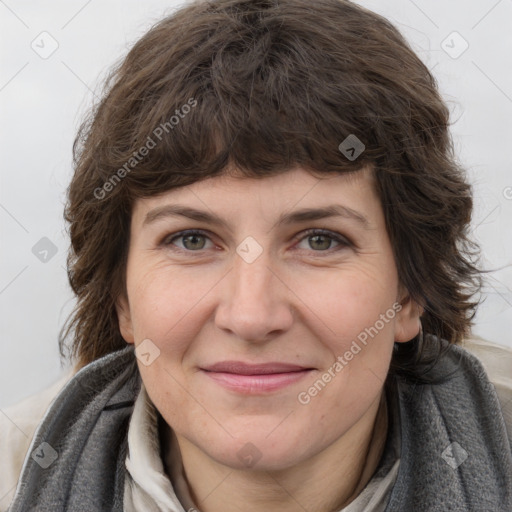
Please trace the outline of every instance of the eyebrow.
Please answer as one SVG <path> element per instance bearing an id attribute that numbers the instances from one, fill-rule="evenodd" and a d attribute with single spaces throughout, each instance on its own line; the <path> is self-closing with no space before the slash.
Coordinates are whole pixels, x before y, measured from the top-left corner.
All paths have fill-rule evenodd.
<path id="1" fill-rule="evenodd" d="M 340 217 L 355 221 L 362 225 L 365 229 L 369 229 L 370 224 L 367 218 L 359 212 L 348 207 L 336 204 L 323 207 L 302 209 L 287 213 L 283 213 L 279 218 L 276 224 L 278 226 L 294 224 L 307 221 L 311 221 L 334 217 Z M 221 226 L 225 228 L 229 228 L 228 223 L 223 219 L 215 214 L 205 211 L 181 205 L 175 204 L 173 205 L 166 205 L 155 208 L 148 212 L 143 222 L 143 226 L 153 223 L 164 218 L 173 217 L 185 217 L 196 221 L 208 223 L 212 225 Z"/>

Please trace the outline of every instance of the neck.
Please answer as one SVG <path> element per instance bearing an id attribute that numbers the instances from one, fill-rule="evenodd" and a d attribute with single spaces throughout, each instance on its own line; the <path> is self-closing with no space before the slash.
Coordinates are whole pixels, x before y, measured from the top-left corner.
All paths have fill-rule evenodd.
<path id="1" fill-rule="evenodd" d="M 338 440 L 322 452 L 292 467 L 275 471 L 234 470 L 213 460 L 184 438 L 167 429 L 166 469 L 172 481 L 176 483 L 176 473 L 183 472 L 190 497 L 194 503 L 189 503 L 186 497 L 180 496 L 179 487 L 175 487 L 178 497 L 186 509 L 193 506 L 203 512 L 237 512 L 241 510 L 248 512 L 270 511 L 291 512 L 310 510 L 329 512 L 345 507 L 359 495 L 375 472 L 384 448 L 388 425 L 387 410 L 384 391 L 358 422 Z M 182 464 L 176 464 L 176 453 L 181 453 Z"/>

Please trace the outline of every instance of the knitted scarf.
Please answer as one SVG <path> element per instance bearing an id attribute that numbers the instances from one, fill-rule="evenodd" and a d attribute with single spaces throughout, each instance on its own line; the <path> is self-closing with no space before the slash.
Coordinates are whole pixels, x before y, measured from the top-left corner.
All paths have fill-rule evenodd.
<path id="1" fill-rule="evenodd" d="M 390 424 L 390 429 L 400 428 L 400 461 L 399 472 L 385 512 L 479 511 L 512 512 L 512 451 L 496 392 L 479 360 L 460 346 L 450 345 L 447 352 L 432 370 L 439 382 L 432 384 L 416 384 L 402 377 L 395 377 L 390 381 L 397 406 L 399 425 Z M 134 403 L 140 389 L 140 378 L 132 345 L 108 355 L 86 366 L 73 377 L 53 402 L 39 425 L 24 463 L 15 496 L 8 512 L 87 512 L 123 511 L 123 501 L 128 427 Z M 382 459 L 389 458 L 391 447 L 387 442 Z"/>

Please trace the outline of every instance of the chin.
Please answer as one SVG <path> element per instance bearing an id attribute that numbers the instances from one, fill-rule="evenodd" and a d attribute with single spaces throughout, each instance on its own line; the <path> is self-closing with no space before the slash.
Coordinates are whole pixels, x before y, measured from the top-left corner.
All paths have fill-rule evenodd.
<path id="1" fill-rule="evenodd" d="M 204 447 L 204 451 L 212 458 L 218 462 L 233 469 L 241 470 L 266 471 L 274 471 L 285 470 L 309 458 L 314 450 L 310 437 L 301 435 L 289 431 L 267 434 L 272 430 L 260 430 L 258 431 L 247 431 L 235 438 L 223 439 L 224 443 L 213 443 L 208 446 Z M 211 450 L 214 445 L 216 450 Z"/>

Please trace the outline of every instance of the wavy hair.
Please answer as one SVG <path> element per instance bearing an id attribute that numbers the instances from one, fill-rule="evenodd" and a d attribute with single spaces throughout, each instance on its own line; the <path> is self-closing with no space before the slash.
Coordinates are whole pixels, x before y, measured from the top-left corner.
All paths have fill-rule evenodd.
<path id="1" fill-rule="evenodd" d="M 371 165 L 400 279 L 413 299 L 424 306 L 423 331 L 457 344 L 467 334 L 478 303 L 474 298 L 481 285 L 476 246 L 467 236 L 473 206 L 471 188 L 455 156 L 449 129 L 449 111 L 439 93 L 436 80 L 396 28 L 384 18 L 347 0 L 215 0 L 190 3 L 155 24 L 108 75 L 102 97 L 82 124 L 74 143 L 74 174 L 69 187 L 65 215 L 72 245 L 68 257 L 68 278 L 78 302 L 59 335 L 62 355 L 67 349 L 80 367 L 126 345 L 119 331 L 115 302 L 126 291 L 125 278 L 132 206 L 137 198 L 152 196 L 236 169 L 242 176 L 263 178 L 300 166 L 320 176 L 357 171 Z M 396 343 L 390 370 L 407 373 L 421 362 L 423 349 L 418 339 L 402 350 Z M 366 149 L 356 160 L 350 159 L 339 150 L 340 143 L 351 133 L 364 143 Z"/>

